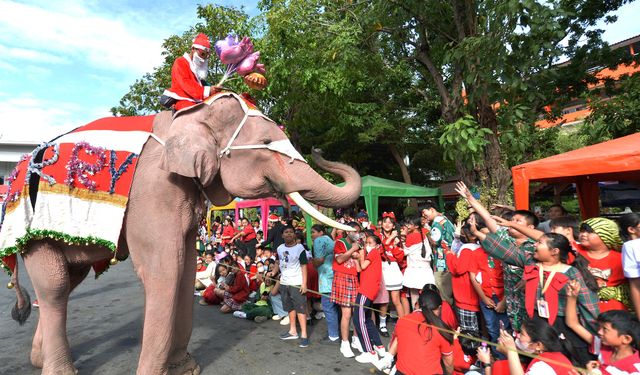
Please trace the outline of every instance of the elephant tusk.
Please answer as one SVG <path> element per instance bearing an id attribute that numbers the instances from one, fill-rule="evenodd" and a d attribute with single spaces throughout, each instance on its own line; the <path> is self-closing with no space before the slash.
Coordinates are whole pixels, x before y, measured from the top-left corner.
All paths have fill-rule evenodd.
<path id="1" fill-rule="evenodd" d="M 355 229 L 350 226 L 336 222 L 336 221 L 329 218 L 320 212 L 315 208 L 308 202 L 297 192 L 293 192 L 286 195 L 297 204 L 300 209 L 304 211 L 312 217 L 326 225 L 339 229 L 346 231 L 354 231 Z"/>

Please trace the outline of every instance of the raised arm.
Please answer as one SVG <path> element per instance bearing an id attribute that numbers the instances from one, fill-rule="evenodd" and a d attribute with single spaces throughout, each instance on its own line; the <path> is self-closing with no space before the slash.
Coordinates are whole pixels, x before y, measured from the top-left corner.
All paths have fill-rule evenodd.
<path id="1" fill-rule="evenodd" d="M 482 218 L 490 232 L 495 233 L 498 229 L 498 225 L 489 212 L 479 201 L 475 199 L 475 198 L 467 187 L 463 182 L 459 181 L 456 185 L 455 191 L 467 201 Z"/>
<path id="2" fill-rule="evenodd" d="M 529 238 L 537 241 L 545 234 L 544 232 L 530 227 L 513 222 L 509 221 L 497 216 L 492 216 L 497 223 L 502 226 L 506 227 L 510 227 L 518 231 Z"/>
<path id="3" fill-rule="evenodd" d="M 579 281 L 574 279 L 569 282 L 566 287 L 567 294 L 567 298 L 565 312 L 565 323 L 570 328 L 581 338 L 586 342 L 591 343 L 593 339 L 593 335 L 583 326 L 580 323 L 578 315 L 578 309 L 577 302 L 581 287 Z"/>

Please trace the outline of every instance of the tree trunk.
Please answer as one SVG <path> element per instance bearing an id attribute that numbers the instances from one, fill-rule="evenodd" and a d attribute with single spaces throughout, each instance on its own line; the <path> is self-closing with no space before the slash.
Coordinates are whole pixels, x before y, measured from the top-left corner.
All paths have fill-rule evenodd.
<path id="1" fill-rule="evenodd" d="M 408 167 L 405 165 L 403 157 L 400 154 L 395 145 L 389 143 L 388 147 L 393 157 L 398 164 L 399 167 L 403 178 L 404 183 L 412 184 L 412 181 L 409 172 Z"/>
<path id="2" fill-rule="evenodd" d="M 490 187 L 495 187 L 497 190 L 497 203 L 506 203 L 507 193 L 511 185 L 511 174 L 502 157 L 501 152 L 501 146 L 497 135 L 498 125 L 496 115 L 492 107 L 487 104 L 480 104 L 478 110 L 478 119 L 479 123 L 482 127 L 490 129 L 493 132 L 486 137 L 488 143 L 484 151 L 485 158 L 482 165 L 476 166 L 476 170 L 482 182 Z"/>
<path id="3" fill-rule="evenodd" d="M 389 144 L 388 147 L 392 155 L 398 164 L 403 178 L 403 182 L 410 184 L 413 184 L 411 179 L 408 168 L 404 162 L 403 158 L 400 154 L 396 146 L 392 144 Z M 408 201 L 408 205 L 416 209 L 417 211 L 418 207 L 417 200 L 414 198 L 410 198 Z"/>

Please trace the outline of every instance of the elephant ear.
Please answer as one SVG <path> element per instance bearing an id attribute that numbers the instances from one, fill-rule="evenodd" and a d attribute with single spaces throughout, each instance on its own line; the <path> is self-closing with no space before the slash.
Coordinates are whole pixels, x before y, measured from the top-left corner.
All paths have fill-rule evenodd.
<path id="1" fill-rule="evenodd" d="M 208 116 L 208 106 L 199 106 L 176 117 L 171 125 L 161 158 L 161 168 L 166 171 L 176 173 L 183 176 L 198 178 L 203 186 L 207 186 L 211 184 L 218 172 L 219 164 L 217 153 L 218 148 L 212 131 L 205 121 Z"/>

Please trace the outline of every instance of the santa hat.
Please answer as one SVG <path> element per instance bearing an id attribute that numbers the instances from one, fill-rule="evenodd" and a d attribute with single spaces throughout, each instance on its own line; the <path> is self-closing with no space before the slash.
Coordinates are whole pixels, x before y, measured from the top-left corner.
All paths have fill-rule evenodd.
<path id="1" fill-rule="evenodd" d="M 208 37 L 203 33 L 199 33 L 195 38 L 193 42 L 192 47 L 195 48 L 208 51 L 210 48 L 210 42 Z"/>
<path id="2" fill-rule="evenodd" d="M 273 213 L 268 216 L 268 221 L 275 222 L 280 220 L 279 216 L 276 214 Z"/>

